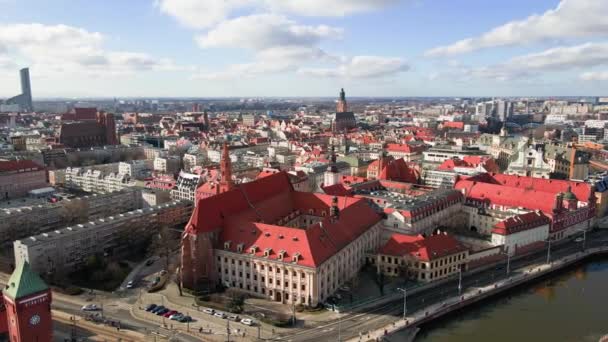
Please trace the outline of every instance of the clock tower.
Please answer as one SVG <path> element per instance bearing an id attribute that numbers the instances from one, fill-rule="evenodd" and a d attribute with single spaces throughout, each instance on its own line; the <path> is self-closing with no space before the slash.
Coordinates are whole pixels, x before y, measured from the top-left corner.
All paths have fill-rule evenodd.
<path id="1" fill-rule="evenodd" d="M 31 270 L 29 263 L 24 262 L 19 264 L 9 279 L 6 287 L 3 292 L 4 301 L 6 308 L 6 313 L 8 324 L 8 335 L 11 342 L 52 342 L 51 292 L 49 288 L 39 276 Z"/>

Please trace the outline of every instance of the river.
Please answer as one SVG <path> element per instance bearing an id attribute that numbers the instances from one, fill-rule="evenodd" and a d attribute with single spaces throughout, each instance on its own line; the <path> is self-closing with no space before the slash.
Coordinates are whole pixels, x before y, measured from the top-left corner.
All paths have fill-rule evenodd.
<path id="1" fill-rule="evenodd" d="M 608 334 L 608 259 L 596 259 L 571 268 L 553 277 L 512 291 L 472 306 L 421 327 L 415 342 L 514 342 L 536 341 L 567 342 L 598 342 L 603 335 Z M 392 336 L 391 341 L 398 341 L 400 336 Z"/>

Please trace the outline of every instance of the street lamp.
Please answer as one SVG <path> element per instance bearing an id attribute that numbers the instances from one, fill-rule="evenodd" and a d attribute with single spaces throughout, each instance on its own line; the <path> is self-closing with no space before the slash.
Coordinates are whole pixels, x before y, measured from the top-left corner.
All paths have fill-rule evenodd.
<path id="1" fill-rule="evenodd" d="M 507 259 L 507 262 L 506 271 L 507 277 L 510 273 L 510 260 L 511 256 L 509 252 L 508 251 L 506 252 L 502 252 L 502 254 L 506 255 Z"/>
<path id="2" fill-rule="evenodd" d="M 549 264 L 550 264 L 550 260 L 551 246 L 551 242 L 552 242 L 550 238 L 547 240 L 546 240 L 548 243 L 548 248 L 547 259 L 546 263 Z"/>
<path id="3" fill-rule="evenodd" d="M 582 231 L 583 233 L 583 235 L 582 248 L 584 252 L 586 245 L 586 234 L 587 230 L 585 229 L 581 229 L 577 230 L 580 232 Z"/>
<path id="4" fill-rule="evenodd" d="M 458 266 L 459 270 L 459 276 L 458 291 L 459 295 L 461 295 L 462 287 L 462 265 L 460 265 Z"/>
<path id="5" fill-rule="evenodd" d="M 403 292 L 404 297 L 403 308 L 403 318 L 405 321 L 406 317 L 407 308 L 406 304 L 407 290 L 404 286 L 404 288 L 397 288 L 397 290 Z"/>

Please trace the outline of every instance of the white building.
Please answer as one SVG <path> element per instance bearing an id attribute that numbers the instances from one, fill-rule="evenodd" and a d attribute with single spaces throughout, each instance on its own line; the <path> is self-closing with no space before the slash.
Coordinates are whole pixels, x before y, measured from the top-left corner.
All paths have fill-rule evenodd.
<path id="1" fill-rule="evenodd" d="M 535 243 L 546 241 L 549 237 L 550 219 L 541 212 L 531 212 L 510 217 L 503 221 L 497 223 L 492 231 L 492 244 L 496 246 L 503 246 L 503 250 L 511 255 L 515 254 L 517 250 Z"/>

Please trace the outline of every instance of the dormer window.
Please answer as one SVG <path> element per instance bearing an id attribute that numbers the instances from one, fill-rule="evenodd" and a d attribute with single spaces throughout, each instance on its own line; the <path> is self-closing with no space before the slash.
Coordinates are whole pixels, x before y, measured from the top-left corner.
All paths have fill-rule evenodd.
<path id="1" fill-rule="evenodd" d="M 225 250 L 229 250 L 231 245 L 231 241 L 226 241 L 224 244 L 224 248 Z"/>
<path id="2" fill-rule="evenodd" d="M 278 256 L 279 256 L 279 260 L 282 260 L 283 259 L 285 254 L 286 254 L 286 251 L 284 250 L 280 250 Z"/>
<path id="3" fill-rule="evenodd" d="M 314 210 L 313 209 L 309 209 L 309 214 L 312 215 L 314 214 Z"/>
<path id="4" fill-rule="evenodd" d="M 300 253 L 295 253 L 292 258 L 292 260 L 295 264 L 296 263 L 298 262 L 300 257 Z"/>
<path id="5" fill-rule="evenodd" d="M 257 253 L 258 247 L 254 245 L 254 247 L 253 245 L 250 249 L 250 253 L 253 254 Z"/>
<path id="6" fill-rule="evenodd" d="M 237 246 L 237 252 L 240 253 L 243 251 L 244 244 L 243 243 L 239 243 Z"/>
<path id="7" fill-rule="evenodd" d="M 264 257 L 269 257 L 271 253 L 272 249 L 270 248 L 266 248 L 264 251 Z"/>

